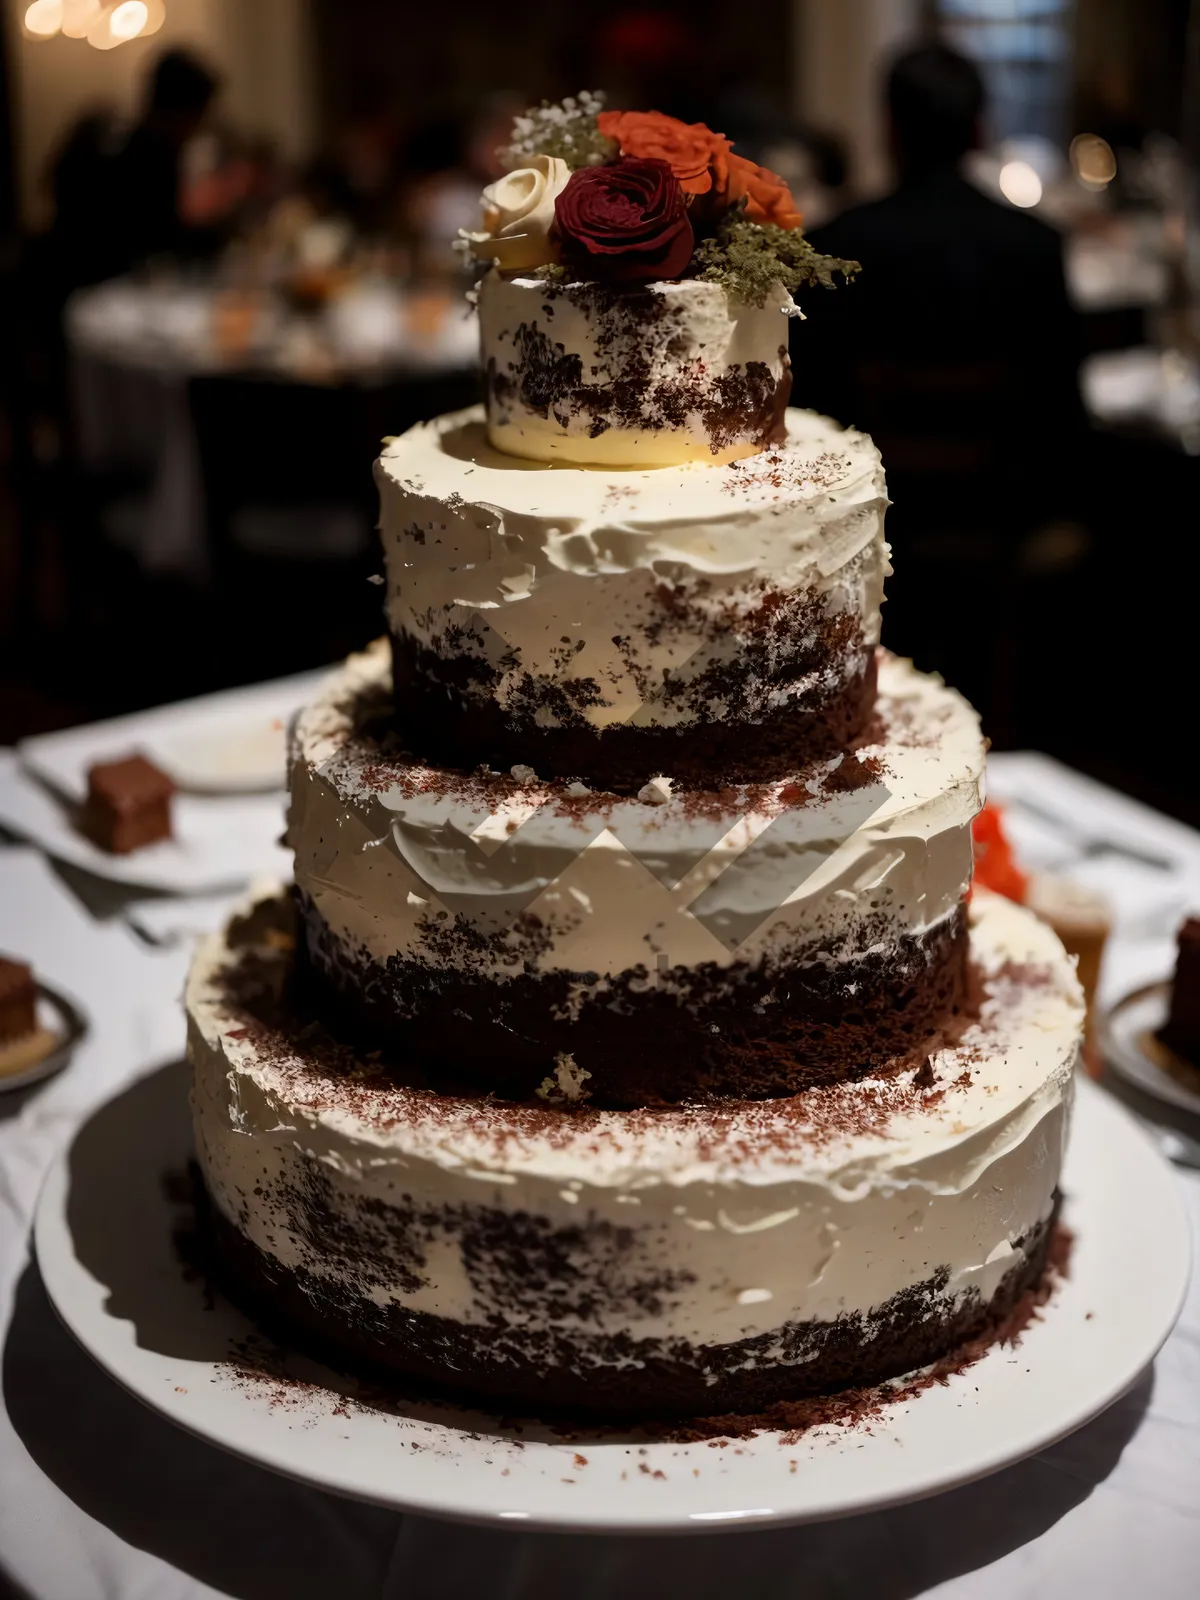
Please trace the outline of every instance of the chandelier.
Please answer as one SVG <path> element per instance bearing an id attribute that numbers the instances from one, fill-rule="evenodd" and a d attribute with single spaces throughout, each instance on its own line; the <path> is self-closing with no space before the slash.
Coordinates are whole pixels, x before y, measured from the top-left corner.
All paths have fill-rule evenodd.
<path id="1" fill-rule="evenodd" d="M 165 20 L 165 0 L 33 0 L 24 11 L 24 32 L 29 39 L 43 41 L 60 36 L 73 39 L 84 39 L 96 49 L 107 50 L 159 31 Z"/>

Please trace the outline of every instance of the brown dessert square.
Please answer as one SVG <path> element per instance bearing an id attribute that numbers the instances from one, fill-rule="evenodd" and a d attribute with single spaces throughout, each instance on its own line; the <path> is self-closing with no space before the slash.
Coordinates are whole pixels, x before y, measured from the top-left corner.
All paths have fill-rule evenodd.
<path id="1" fill-rule="evenodd" d="M 1200 1067 L 1200 916 L 1186 918 L 1177 935 L 1177 960 L 1170 991 L 1168 1018 L 1160 1033 L 1160 1038 L 1182 1058 Z"/>
<path id="2" fill-rule="evenodd" d="M 31 967 L 26 963 L 0 956 L 0 1044 L 4 1044 L 32 1033 L 36 1026 L 36 987 Z"/>
<path id="3" fill-rule="evenodd" d="M 143 756 L 135 755 L 118 761 L 94 764 L 88 773 L 88 797 L 81 816 L 81 830 L 102 849 L 112 853 L 126 854 L 172 836 L 170 801 L 175 789 L 171 779 Z"/>

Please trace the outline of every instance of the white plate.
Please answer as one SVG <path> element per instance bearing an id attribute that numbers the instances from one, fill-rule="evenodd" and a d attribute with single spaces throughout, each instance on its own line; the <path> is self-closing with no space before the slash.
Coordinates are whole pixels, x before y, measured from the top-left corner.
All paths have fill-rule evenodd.
<path id="1" fill-rule="evenodd" d="M 36 1010 L 38 1026 L 56 1035 L 57 1042 L 43 1059 L 22 1072 L 0 1075 L 0 1094 L 22 1089 L 48 1078 L 66 1066 L 75 1047 L 87 1031 L 87 1021 L 80 1006 L 58 991 L 38 981 Z"/>
<path id="2" fill-rule="evenodd" d="M 233 1339 L 245 1339 L 251 1326 L 224 1301 L 206 1311 L 202 1287 L 185 1281 L 171 1248 L 171 1216 L 162 1196 L 162 1169 L 182 1167 L 189 1149 L 185 1069 L 175 1065 L 142 1080 L 94 1115 L 50 1169 L 37 1209 L 34 1234 L 39 1266 L 50 1298 L 69 1329 L 112 1377 L 164 1417 L 222 1448 L 286 1475 L 349 1496 L 421 1514 L 560 1531 L 679 1532 L 819 1520 L 921 1498 L 986 1475 L 1048 1445 L 1086 1422 L 1126 1391 L 1156 1354 L 1180 1311 L 1189 1272 L 1188 1224 L 1172 1173 L 1128 1115 L 1102 1092 L 1083 1082 L 1066 1181 L 1068 1222 L 1077 1232 L 1070 1277 L 1016 1349 L 996 1348 L 961 1377 L 887 1410 L 869 1427 L 815 1429 L 793 1444 L 768 1433 L 723 1449 L 706 1444 L 629 1443 L 607 1436 L 562 1439 L 535 1426 L 518 1433 L 492 1418 L 425 1405 L 397 1414 L 341 1403 L 332 1376 L 297 1360 L 290 1370 L 332 1386 L 298 1394 L 265 1381 L 239 1381 L 224 1362 Z"/>
<path id="3" fill-rule="evenodd" d="M 114 883 L 175 894 L 201 894 L 244 886 L 257 876 L 291 878 L 291 855 L 278 844 L 284 825 L 284 796 L 280 793 L 219 797 L 178 794 L 172 801 L 174 837 L 126 855 L 104 853 L 73 826 L 70 805 L 53 794 L 42 782 L 20 769 L 14 756 L 0 751 L 0 824 L 40 847 L 48 855 Z"/>
<path id="4" fill-rule="evenodd" d="M 1158 1064 L 1143 1043 L 1144 1036 L 1157 1031 L 1167 1018 L 1170 984 L 1164 981 L 1135 990 L 1112 1008 L 1104 1019 L 1102 1041 L 1105 1057 L 1121 1077 L 1146 1093 L 1181 1109 L 1200 1115 L 1200 1095 L 1174 1078 Z"/>
<path id="5" fill-rule="evenodd" d="M 24 767 L 69 799 L 83 800 L 88 768 L 97 761 L 117 759 L 137 750 L 167 772 L 181 789 L 207 794 L 231 795 L 283 789 L 285 782 L 285 738 L 288 719 L 312 697 L 327 675 L 326 669 L 257 684 L 25 740 L 16 749 Z"/>

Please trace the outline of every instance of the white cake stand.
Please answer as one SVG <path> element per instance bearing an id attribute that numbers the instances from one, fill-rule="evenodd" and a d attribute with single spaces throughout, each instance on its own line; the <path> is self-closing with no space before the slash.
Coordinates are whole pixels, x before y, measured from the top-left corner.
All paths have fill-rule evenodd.
<path id="1" fill-rule="evenodd" d="M 159 1414 L 222 1449 L 320 1488 L 418 1514 L 561 1531 L 667 1533 L 827 1519 L 925 1497 L 989 1474 L 1057 1441 L 1099 1413 L 1131 1386 L 1167 1338 L 1181 1306 L 1189 1272 L 1189 1227 L 1170 1169 L 1124 1110 L 1083 1081 L 1065 1180 L 1067 1222 L 1077 1233 L 1070 1277 L 1016 1348 L 995 1348 L 963 1376 L 889 1408 L 869 1426 L 816 1428 L 792 1444 L 770 1433 L 728 1445 L 625 1442 L 610 1435 L 565 1440 L 539 1427 L 513 1428 L 479 1414 L 422 1405 L 397 1413 L 347 1402 L 331 1374 L 296 1358 L 288 1371 L 314 1380 L 311 1388 L 237 1376 L 228 1363 L 232 1342 L 251 1336 L 251 1325 L 224 1301 L 207 1308 L 204 1287 L 182 1271 L 171 1239 L 174 1214 L 162 1186 L 166 1168 L 182 1169 L 190 1153 L 185 1068 L 171 1067 L 142 1080 L 95 1113 L 48 1173 L 35 1220 L 36 1255 L 49 1296 L 66 1325 L 109 1375 Z"/>

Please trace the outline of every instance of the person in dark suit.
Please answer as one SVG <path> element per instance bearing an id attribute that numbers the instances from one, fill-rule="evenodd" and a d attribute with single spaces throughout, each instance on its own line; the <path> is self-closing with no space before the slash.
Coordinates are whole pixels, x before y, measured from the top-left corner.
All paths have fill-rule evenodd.
<path id="1" fill-rule="evenodd" d="M 949 676 L 986 703 L 994 664 L 989 654 L 1021 544 L 1038 525 L 1074 512 L 1083 417 L 1077 382 L 1078 352 L 1075 318 L 1067 300 L 1060 237 L 1040 220 L 985 196 L 959 171 L 964 155 L 979 144 L 985 97 L 981 76 L 972 61 L 942 45 L 926 45 L 899 56 L 886 77 L 886 107 L 891 151 L 898 181 L 887 197 L 854 207 L 812 235 L 818 249 L 862 263 L 862 276 L 835 294 L 812 292 L 801 298 L 807 320 L 794 323 L 792 345 L 797 401 L 872 433 L 881 451 L 893 504 L 887 523 L 897 562 L 884 619 L 889 646 Z"/>
<path id="2" fill-rule="evenodd" d="M 185 257 L 210 253 L 220 235 L 185 218 L 181 209 L 183 152 L 201 127 L 219 86 L 215 75 L 191 53 L 177 48 L 160 56 L 151 72 L 141 116 L 127 129 L 110 113 L 89 113 L 70 133 L 55 161 L 52 176 L 56 220 L 45 241 L 45 266 L 51 271 L 59 304 L 75 288 L 126 272 L 158 256 Z"/>

